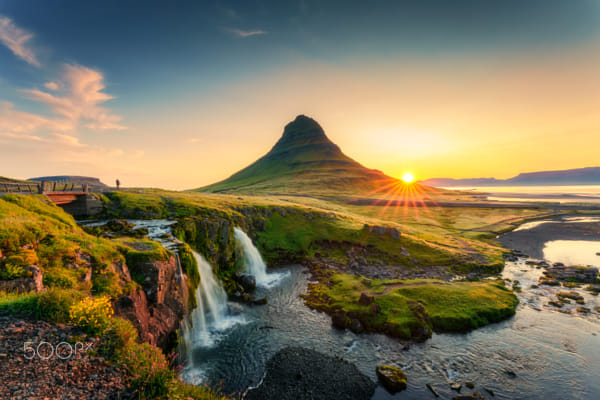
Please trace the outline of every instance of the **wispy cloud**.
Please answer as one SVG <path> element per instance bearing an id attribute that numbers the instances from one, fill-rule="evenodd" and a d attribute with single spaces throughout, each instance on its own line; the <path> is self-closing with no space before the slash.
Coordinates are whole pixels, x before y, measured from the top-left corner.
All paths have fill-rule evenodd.
<path id="1" fill-rule="evenodd" d="M 37 89 L 26 89 L 21 91 L 28 98 L 48 105 L 55 114 L 70 122 L 73 129 L 82 121 L 86 127 L 96 130 L 105 130 L 109 129 L 118 130 L 126 129 L 126 127 L 120 124 L 122 117 L 111 113 L 108 109 L 99 105 L 115 97 L 101 91 L 105 89 L 103 73 L 80 65 L 65 64 L 61 79 L 57 82 L 49 82 L 45 84 L 46 88 L 59 93 L 55 94 Z"/>
<path id="2" fill-rule="evenodd" d="M 53 119 L 47 118 L 43 116 L 22 111 L 15 110 L 12 103 L 8 102 L 0 102 L 0 133 L 31 133 L 43 128 L 58 131 L 64 131 L 72 128 L 72 123 L 69 121 L 61 118 Z"/>
<path id="3" fill-rule="evenodd" d="M 33 36 L 33 34 L 18 27 L 14 24 L 10 18 L 0 15 L 0 41 L 11 50 L 14 54 L 28 63 L 37 67 L 41 67 L 41 63 L 37 59 L 34 53 L 27 45 L 30 40 Z"/>
<path id="4" fill-rule="evenodd" d="M 252 36 L 261 35 L 267 34 L 268 32 L 264 30 L 259 29 L 255 30 L 244 30 L 235 28 L 231 28 L 225 27 L 224 30 L 233 34 L 238 37 L 244 38 Z"/>

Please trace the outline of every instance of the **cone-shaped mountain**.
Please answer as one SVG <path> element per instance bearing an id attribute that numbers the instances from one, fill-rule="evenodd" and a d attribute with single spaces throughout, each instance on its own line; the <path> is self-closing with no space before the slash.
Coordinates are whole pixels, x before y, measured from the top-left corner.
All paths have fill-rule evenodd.
<path id="1" fill-rule="evenodd" d="M 397 180 L 386 175 L 380 171 L 366 168 L 342 152 L 339 147 L 328 138 L 322 128 L 315 120 L 304 115 L 300 115 L 285 126 L 283 134 L 276 144 L 265 156 L 221 182 L 199 189 L 203 191 L 216 192 L 246 192 L 267 194 L 284 193 L 313 194 L 331 194 L 337 192 L 359 194 L 364 191 L 369 191 Z"/>

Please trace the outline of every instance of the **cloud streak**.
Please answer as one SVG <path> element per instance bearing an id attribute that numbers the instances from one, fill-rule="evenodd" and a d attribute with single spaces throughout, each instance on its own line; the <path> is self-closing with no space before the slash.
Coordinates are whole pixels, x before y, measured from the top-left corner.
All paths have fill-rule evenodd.
<path id="1" fill-rule="evenodd" d="M 257 30 L 245 30 L 234 28 L 227 28 L 227 26 L 224 30 L 233 34 L 238 37 L 244 38 L 259 35 L 263 35 L 268 33 L 267 31 L 259 29 Z"/>
<path id="2" fill-rule="evenodd" d="M 81 120 L 85 127 L 95 130 L 122 130 L 127 128 L 120 124 L 122 117 L 111 113 L 108 109 L 99 105 L 115 97 L 101 91 L 105 89 L 103 74 L 98 71 L 80 65 L 64 64 L 62 76 L 59 82 L 49 82 L 44 85 L 48 89 L 60 93 L 55 94 L 37 89 L 25 89 L 20 91 L 29 99 L 48 105 L 53 112 L 65 120 L 70 122 L 72 130 L 76 128 Z"/>
<path id="3" fill-rule="evenodd" d="M 37 59 L 33 51 L 27 46 L 29 41 L 33 38 L 33 34 L 22 29 L 16 26 L 10 18 L 0 15 L 0 41 L 7 47 L 17 56 L 33 66 L 40 68 L 41 64 Z"/>

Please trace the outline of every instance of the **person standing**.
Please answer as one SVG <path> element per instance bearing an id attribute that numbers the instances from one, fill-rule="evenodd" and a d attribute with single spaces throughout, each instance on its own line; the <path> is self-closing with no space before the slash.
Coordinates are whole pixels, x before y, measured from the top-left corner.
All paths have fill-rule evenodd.
<path id="1" fill-rule="evenodd" d="M 120 187 L 120 183 L 119 179 L 116 179 L 116 183 L 117 191 Z"/>

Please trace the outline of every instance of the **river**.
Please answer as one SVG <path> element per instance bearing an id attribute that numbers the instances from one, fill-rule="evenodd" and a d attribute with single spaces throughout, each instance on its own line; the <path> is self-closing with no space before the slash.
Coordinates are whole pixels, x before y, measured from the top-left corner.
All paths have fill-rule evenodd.
<path id="1" fill-rule="evenodd" d="M 281 348 L 290 345 L 303 346 L 343 358 L 353 363 L 365 374 L 376 382 L 375 367 L 379 365 L 395 365 L 404 370 L 408 378 L 408 389 L 393 396 L 379 385 L 372 399 L 423 399 L 434 397 L 425 384 L 431 384 L 443 399 L 458 394 L 449 387 L 452 382 L 463 383 L 462 394 L 472 393 L 463 384 L 470 381 L 475 383 L 475 390 L 491 396 L 483 387 L 492 391 L 497 399 L 595 399 L 600 391 L 600 315 L 594 311 L 588 315 L 560 313 L 545 304 L 562 288 L 553 287 L 529 288 L 538 281 L 542 269 L 526 264 L 527 258 L 514 262 L 506 262 L 503 278 L 520 281 L 523 291 L 517 294 L 520 300 L 516 315 L 502 322 L 486 326 L 466 334 L 434 334 L 430 341 L 406 345 L 380 334 L 360 334 L 334 329 L 328 316 L 305 307 L 299 295 L 306 292 L 309 276 L 301 265 L 292 265 L 277 269 L 277 282 L 257 287 L 256 298 L 268 296 L 268 305 L 256 306 L 227 302 L 227 313 L 235 322 L 214 333 L 210 341 L 196 341 L 189 351 L 190 360 L 184 377 L 195 382 L 219 386 L 227 393 L 242 393 L 249 387 L 259 384 L 264 374 L 266 361 Z M 600 259 L 592 250 L 600 251 L 600 236 L 572 248 L 563 243 L 553 244 L 549 237 L 539 252 L 553 263 L 572 253 L 581 256 L 581 246 L 586 246 L 585 260 L 599 267 Z M 594 309 L 600 305 L 598 298 L 581 289 L 574 289 L 585 297 L 586 307 Z M 529 234 L 543 224 L 533 224 L 509 235 Z M 157 237 L 153 229 L 168 229 L 165 223 L 155 223 L 156 227 L 148 226 L 151 236 Z M 574 220 L 552 220 L 548 225 L 583 222 Z M 584 219 L 583 223 L 600 225 L 600 221 Z M 577 305 L 573 304 L 564 307 L 573 311 Z"/>

